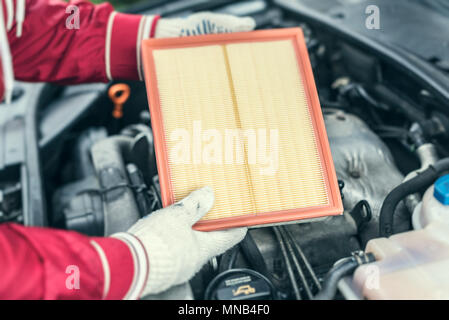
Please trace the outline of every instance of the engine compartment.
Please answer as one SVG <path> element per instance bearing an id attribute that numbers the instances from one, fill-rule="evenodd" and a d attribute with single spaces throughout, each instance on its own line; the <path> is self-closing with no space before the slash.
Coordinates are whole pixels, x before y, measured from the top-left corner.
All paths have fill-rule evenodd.
<path id="1" fill-rule="evenodd" d="M 311 299 L 320 289 L 326 274 L 337 261 L 365 248 L 368 241 L 379 236 L 379 216 L 383 202 L 390 191 L 419 169 L 448 156 L 449 122 L 448 101 L 444 101 L 402 66 L 368 49 L 353 39 L 337 36 L 326 27 L 296 12 L 282 1 L 247 1 L 245 5 L 224 1 L 211 4 L 184 8 L 156 7 L 147 11 L 162 12 L 167 16 L 203 9 L 254 16 L 259 28 L 302 27 L 305 34 L 344 205 L 344 215 L 273 227 L 252 228 L 242 243 L 209 262 L 190 282 L 148 299 L 196 299 L 230 297 L 225 282 L 248 277 L 250 285 L 258 288 L 256 295 L 248 289 L 244 299 Z M 3 165 L 0 186 L 0 222 L 13 221 L 33 225 L 41 225 L 32 221 L 43 221 L 42 225 L 78 231 L 89 235 L 102 236 L 125 230 L 141 217 L 162 207 L 151 126 L 145 87 L 142 82 L 123 82 L 131 88 L 131 96 L 123 107 L 124 115 L 119 119 L 112 117 L 113 105 L 108 96 L 108 89 L 118 82 L 63 87 L 23 85 L 21 90 L 41 96 L 36 117 L 36 143 L 39 151 L 42 194 L 47 208 L 28 213 L 32 207 L 24 180 L 20 180 L 20 165 Z M 398 205 L 395 212 L 394 233 L 411 230 L 411 215 L 421 196 L 417 194 Z M 30 220 L 29 214 L 41 215 L 42 219 Z"/>

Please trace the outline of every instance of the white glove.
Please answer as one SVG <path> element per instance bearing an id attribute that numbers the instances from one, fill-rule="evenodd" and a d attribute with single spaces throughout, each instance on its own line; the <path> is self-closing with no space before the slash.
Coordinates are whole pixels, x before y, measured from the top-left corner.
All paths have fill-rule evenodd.
<path id="1" fill-rule="evenodd" d="M 249 17 L 240 17 L 224 14 L 219 14 L 208 12 L 201 12 L 199 13 L 193 14 L 185 18 L 161 18 L 157 23 L 155 34 L 155 38 L 164 38 L 216 33 L 239 32 L 250 31 L 254 29 L 256 24 L 253 18 Z"/>
<path id="2" fill-rule="evenodd" d="M 211 187 L 205 187 L 191 193 L 188 197 L 173 205 L 157 211 L 148 216 L 141 219 L 128 230 L 128 234 L 119 233 L 113 236 L 122 239 L 129 243 L 134 241 L 129 241 L 130 234 L 134 235 L 143 246 L 148 258 L 149 266 L 149 272 L 143 292 L 143 296 L 161 292 L 172 286 L 186 282 L 210 259 L 217 255 L 221 254 L 242 240 L 246 234 L 248 228 L 239 228 L 222 231 L 202 232 L 193 230 L 192 226 L 212 208 L 214 201 L 214 195 Z M 144 262 L 137 268 L 144 272 L 148 270 L 141 270 L 148 267 Z M 135 252 L 139 252 L 138 248 L 134 248 Z M 143 259 L 136 259 L 142 262 Z"/>

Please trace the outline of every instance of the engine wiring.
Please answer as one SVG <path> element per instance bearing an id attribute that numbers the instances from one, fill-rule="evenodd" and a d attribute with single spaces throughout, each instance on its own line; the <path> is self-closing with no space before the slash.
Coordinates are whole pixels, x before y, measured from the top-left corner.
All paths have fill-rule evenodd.
<path id="1" fill-rule="evenodd" d="M 287 271 L 294 294 L 296 300 L 302 300 L 302 299 L 297 282 L 294 272 L 289 259 L 285 243 L 283 238 L 278 228 L 279 227 L 273 227 L 273 231 L 276 237 L 278 243 L 281 249 L 282 254 Z"/>

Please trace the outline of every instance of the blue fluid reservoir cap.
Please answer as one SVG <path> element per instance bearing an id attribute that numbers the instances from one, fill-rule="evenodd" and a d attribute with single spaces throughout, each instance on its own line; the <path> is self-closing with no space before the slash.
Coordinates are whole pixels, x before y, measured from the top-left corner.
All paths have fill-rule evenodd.
<path id="1" fill-rule="evenodd" d="M 434 196 L 438 201 L 444 205 L 449 205 L 449 174 L 443 176 L 438 179 L 437 180 L 434 185 Z"/>

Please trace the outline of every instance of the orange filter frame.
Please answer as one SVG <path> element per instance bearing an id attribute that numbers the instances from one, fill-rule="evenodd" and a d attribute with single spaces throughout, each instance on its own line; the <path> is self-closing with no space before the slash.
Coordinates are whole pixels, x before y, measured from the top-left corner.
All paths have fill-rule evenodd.
<path id="1" fill-rule="evenodd" d="M 304 219 L 308 219 L 332 215 L 340 215 L 343 211 L 343 207 L 338 183 L 332 158 L 320 105 L 308 54 L 303 34 L 301 28 L 267 30 L 248 32 L 193 36 L 180 38 L 154 39 L 148 39 L 143 41 L 142 46 L 142 58 L 144 69 L 153 132 L 155 141 L 156 157 L 160 183 L 163 206 L 168 206 L 180 200 L 180 195 L 176 196 L 176 183 L 181 180 L 188 185 L 190 176 L 186 173 L 186 176 L 180 175 L 179 171 L 170 165 L 168 134 L 163 127 L 167 127 L 167 121 L 171 121 L 167 109 L 167 105 L 163 105 L 165 97 L 177 97 L 178 100 L 170 100 L 171 105 L 176 105 L 173 101 L 183 104 L 183 99 L 179 100 L 178 93 L 185 90 L 181 90 L 177 92 L 171 84 L 171 80 L 180 82 L 186 74 L 171 74 L 169 79 L 164 72 L 162 79 L 158 71 L 174 70 L 170 64 L 176 65 L 176 62 L 171 63 L 169 57 L 174 53 L 183 51 L 180 49 L 195 49 L 195 53 L 212 48 L 218 52 L 218 47 L 223 48 L 224 59 L 228 59 L 226 68 L 222 69 L 213 70 L 213 72 L 207 71 L 207 75 L 210 75 L 209 82 L 202 82 L 201 85 L 195 83 L 195 72 L 190 72 L 188 76 L 190 83 L 188 88 L 194 91 L 198 95 L 202 95 L 201 90 L 207 90 L 208 86 L 204 86 L 204 83 L 209 84 L 213 79 L 217 79 L 216 74 L 226 69 L 228 74 L 230 86 L 232 90 L 232 100 L 228 99 L 222 103 L 228 103 L 236 105 L 236 91 L 240 96 L 247 94 L 249 88 L 254 88 L 258 87 L 246 82 L 245 73 L 238 70 L 239 66 L 244 66 L 253 63 L 248 63 L 256 59 L 251 56 L 243 62 L 238 60 L 250 51 L 259 50 L 244 45 L 253 46 L 259 43 L 263 46 L 259 48 L 265 48 L 261 54 L 265 54 L 266 49 L 280 44 L 280 48 L 285 48 L 286 43 L 291 48 L 288 54 L 295 62 L 289 66 L 295 66 L 298 70 L 295 71 L 300 82 L 293 82 L 302 84 L 300 88 L 293 87 L 293 90 L 285 91 L 290 95 L 294 96 L 297 90 L 301 91 L 301 101 L 305 101 L 298 108 L 302 107 L 307 113 L 307 120 L 311 123 L 309 131 L 313 141 L 305 150 L 312 152 L 315 158 L 304 158 L 301 166 L 295 167 L 297 159 L 302 158 L 303 151 L 295 154 L 286 156 L 287 160 L 283 160 L 283 148 L 279 153 L 280 161 L 288 161 L 293 171 L 297 171 L 307 176 L 302 183 L 302 176 L 300 176 L 301 183 L 305 184 L 314 179 L 319 179 L 320 182 L 313 182 L 311 187 L 303 189 L 300 184 L 297 190 L 311 190 L 320 189 L 322 183 L 322 188 L 324 196 L 320 196 L 323 201 L 319 202 L 314 200 L 313 196 L 303 195 L 297 191 L 296 196 L 300 197 L 304 196 L 304 202 L 306 205 L 298 207 L 289 207 L 282 204 L 285 202 L 294 203 L 294 201 L 290 201 L 291 196 L 281 195 L 277 198 L 270 199 L 270 192 L 265 192 L 271 188 L 278 196 L 282 190 L 290 190 L 295 187 L 285 187 L 284 182 L 289 180 L 277 181 L 271 186 L 264 185 L 264 192 L 258 192 L 263 195 L 267 194 L 267 200 L 259 196 L 264 205 L 258 205 L 255 200 L 248 201 L 256 203 L 253 205 L 254 211 L 248 210 L 243 215 L 238 207 L 232 207 L 235 212 L 229 212 L 229 214 L 225 214 L 220 210 L 220 214 L 214 215 L 208 218 L 207 216 L 195 224 L 194 228 L 197 230 L 206 231 L 216 230 L 244 226 L 250 226 L 282 223 Z M 271 112 L 277 112 L 282 113 L 282 103 L 276 104 L 277 101 L 282 101 L 283 97 L 280 93 L 277 91 L 273 91 L 276 98 L 266 100 L 271 102 Z M 245 104 L 246 99 L 240 99 L 237 107 L 244 115 L 247 118 L 251 117 L 252 112 Z M 293 130 L 291 136 L 294 146 L 300 145 L 303 137 L 297 134 L 296 128 L 292 125 Z M 267 79 L 270 72 L 276 73 L 276 68 L 269 68 L 261 71 L 260 79 Z M 250 181 L 253 173 L 250 172 L 248 180 L 251 185 L 251 193 L 258 191 L 257 178 L 254 184 Z M 306 165 L 311 162 L 317 162 L 316 166 L 309 170 L 311 173 L 307 175 L 303 172 L 307 170 Z M 291 176 L 288 168 L 285 175 L 286 179 L 293 179 L 298 176 L 292 172 Z M 289 102 L 289 107 L 288 111 L 295 115 L 295 103 Z M 209 97 L 209 101 L 220 99 L 221 94 L 219 89 L 219 93 Z M 168 54 L 164 61 L 165 65 L 163 67 L 158 57 L 162 54 Z M 234 59 L 231 65 L 235 73 L 235 77 L 230 73 L 229 59 Z M 227 204 L 232 203 L 234 196 L 226 196 L 226 202 Z M 290 79 L 295 77 L 283 77 L 284 74 L 272 76 L 281 79 Z M 252 72 L 257 73 L 260 68 L 253 66 Z M 212 211 L 218 203 L 225 203 L 222 199 L 217 199 L 216 203 Z M 241 192 L 247 192 L 242 186 L 241 190 L 232 191 L 236 193 Z M 223 169 L 225 179 L 227 171 L 230 175 L 236 172 L 230 172 Z M 277 52 L 273 51 L 270 57 L 277 57 Z M 255 100 L 259 101 L 256 93 L 251 95 Z M 272 203 L 279 204 L 279 208 L 271 206 Z M 218 114 L 221 109 L 217 108 L 213 111 Z M 193 191 L 198 186 L 193 184 L 191 186 Z M 173 176 L 176 172 L 177 179 L 173 180 Z M 186 64 L 178 61 L 178 65 L 184 65 Z M 233 88 L 236 82 L 239 88 Z M 188 108 L 197 114 L 197 110 Z M 188 114 L 184 116 L 188 120 L 190 115 Z M 220 191 L 224 188 L 228 189 L 226 186 L 220 187 Z M 229 46 L 229 57 L 226 51 Z M 243 45 L 239 48 L 235 49 L 237 45 Z M 189 53 L 188 57 L 196 57 Z M 295 194 L 292 190 L 288 195 Z M 265 61 L 264 55 L 260 61 Z M 256 208 L 271 208 L 268 210 Z M 288 134 L 283 136 L 290 139 Z M 271 58 L 271 61 L 275 61 L 275 58 Z M 211 62 L 211 66 L 217 65 Z M 258 66 L 264 67 L 263 63 Z M 306 159 L 317 159 L 312 161 Z M 284 125 L 283 130 L 287 130 Z M 257 92 L 256 89 L 251 92 Z M 314 188 L 318 185 L 320 188 Z M 282 87 L 278 87 L 283 91 Z M 243 181 L 246 178 L 242 177 Z M 265 45 L 270 47 L 263 47 Z M 242 129 L 244 127 L 240 124 Z"/>

